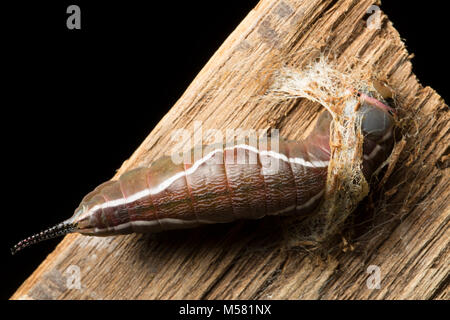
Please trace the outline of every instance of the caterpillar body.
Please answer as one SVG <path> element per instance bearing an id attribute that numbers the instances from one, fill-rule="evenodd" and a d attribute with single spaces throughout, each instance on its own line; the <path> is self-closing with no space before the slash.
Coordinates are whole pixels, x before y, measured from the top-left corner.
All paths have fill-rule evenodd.
<path id="1" fill-rule="evenodd" d="M 102 236 L 140 232 L 158 232 L 171 229 L 188 228 L 206 224 L 230 222 L 239 219 L 258 219 L 268 215 L 311 214 L 321 201 L 324 193 L 328 166 L 330 158 L 330 124 L 332 120 L 331 114 L 325 111 L 319 118 L 314 129 L 304 141 L 280 141 L 277 150 L 273 150 L 270 145 L 260 145 L 254 146 L 244 143 L 229 147 L 225 146 L 203 146 L 203 157 L 190 164 L 174 164 L 171 157 L 163 157 L 157 160 L 148 168 L 137 168 L 123 174 L 119 179 L 105 182 L 84 197 L 72 217 L 57 225 L 21 241 L 11 249 L 13 254 L 30 245 L 44 240 L 69 233 L 76 232 L 87 235 Z M 394 120 L 389 112 L 390 108 L 383 103 L 373 98 L 361 96 L 361 106 L 358 112 L 362 114 L 362 123 L 361 128 L 364 135 L 362 170 L 367 180 L 388 157 L 392 149 L 394 141 L 393 136 Z M 264 171 L 264 163 L 277 161 L 278 169 L 275 174 Z M 239 162 L 239 157 L 257 159 L 254 163 Z"/>

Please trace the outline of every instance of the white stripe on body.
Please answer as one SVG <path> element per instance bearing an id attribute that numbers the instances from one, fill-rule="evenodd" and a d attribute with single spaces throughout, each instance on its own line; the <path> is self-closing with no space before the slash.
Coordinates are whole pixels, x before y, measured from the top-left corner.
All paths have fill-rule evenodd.
<path id="1" fill-rule="evenodd" d="M 157 194 L 163 191 L 172 185 L 177 180 L 182 177 L 195 173 L 198 168 L 216 154 L 228 150 L 232 150 L 236 148 L 242 148 L 256 153 L 262 156 L 268 156 L 285 161 L 290 163 L 299 164 L 305 167 L 318 168 L 328 167 L 329 161 L 307 161 L 302 158 L 289 158 L 285 155 L 271 150 L 259 150 L 255 147 L 244 144 L 240 144 L 232 147 L 215 149 L 202 158 L 197 161 L 188 169 L 175 174 L 158 185 L 158 186 L 140 191 L 130 196 L 105 202 L 106 203 L 95 205 L 89 211 L 92 212 L 101 209 L 109 208 L 128 204 L 151 195 Z M 149 226 L 158 223 L 158 220 L 147 221 L 135 220 L 136 221 L 127 222 L 113 227 L 103 228 L 95 228 L 96 232 L 116 230 L 117 231 L 129 227 L 130 225 Z M 177 224 L 197 223 L 197 220 L 188 220 L 166 218 L 162 219 L 158 219 L 162 222 Z M 319 197 L 323 191 L 302 205 L 297 207 L 298 210 L 309 205 Z M 279 211 L 286 212 L 295 208 L 293 208 L 287 208 Z M 215 223 L 204 220 L 198 223 Z M 282 212 L 271 214 L 274 215 Z M 86 214 L 88 210 L 85 210 Z"/>
<path id="2" fill-rule="evenodd" d="M 94 232 L 99 233 L 103 232 L 118 231 L 122 230 L 131 226 L 150 227 L 156 225 L 158 225 L 160 221 L 162 224 L 183 225 L 194 225 L 198 223 L 201 224 L 214 224 L 219 222 L 207 220 L 188 220 L 169 218 L 165 218 L 157 220 L 139 220 L 127 222 L 113 227 L 101 228 L 94 228 Z M 306 202 L 302 205 L 298 206 L 293 205 L 281 210 L 279 210 L 273 213 L 269 213 L 268 215 L 278 215 L 284 213 L 289 212 L 295 209 L 298 210 L 308 207 L 312 204 L 324 194 L 324 190 L 319 192 L 319 193 L 312 197 Z"/>
<path id="3" fill-rule="evenodd" d="M 366 160 L 370 160 L 374 158 L 381 149 L 382 151 L 382 147 L 381 146 L 377 144 L 376 146 L 369 155 L 364 155 L 364 159 Z"/>
<path id="4" fill-rule="evenodd" d="M 127 228 L 131 226 L 150 227 L 159 224 L 158 220 L 135 220 L 137 221 L 132 221 L 117 225 L 113 227 L 101 228 L 94 228 L 94 232 L 98 233 L 102 232 L 119 231 Z M 216 223 L 215 221 L 203 220 L 199 220 L 197 223 L 197 220 L 188 220 L 169 218 L 158 219 L 160 222 L 168 224 L 177 225 L 187 225 L 191 224 L 193 225 L 198 223 L 203 224 L 212 224 Z"/>
<path id="5" fill-rule="evenodd" d="M 385 141 L 391 137 L 392 135 L 392 130 L 389 130 L 381 139 L 377 144 L 376 146 L 369 155 L 364 155 L 364 159 L 366 160 L 370 160 L 373 159 L 382 148 L 379 144 Z"/>
<path id="6" fill-rule="evenodd" d="M 284 209 L 282 209 L 272 213 L 268 213 L 267 215 L 277 215 L 288 212 L 295 210 L 293 209 L 300 210 L 308 207 L 311 205 L 317 200 L 324 194 L 324 189 L 317 194 L 309 199 L 308 201 L 301 205 L 295 206 L 297 205 L 292 205 Z"/>

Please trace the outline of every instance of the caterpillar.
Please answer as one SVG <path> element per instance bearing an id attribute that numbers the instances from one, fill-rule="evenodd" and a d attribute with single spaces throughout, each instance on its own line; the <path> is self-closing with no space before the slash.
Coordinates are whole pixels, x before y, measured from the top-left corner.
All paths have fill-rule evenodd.
<path id="1" fill-rule="evenodd" d="M 231 146 L 202 146 L 202 150 L 211 150 L 191 164 L 174 164 L 170 157 L 165 156 L 155 161 L 148 167 L 142 167 L 126 172 L 117 179 L 105 182 L 84 197 L 72 217 L 54 226 L 21 241 L 10 249 L 13 254 L 37 242 L 74 232 L 92 236 L 104 236 L 129 233 L 158 232 L 171 229 L 190 228 L 206 224 L 231 222 L 240 219 L 257 219 L 270 215 L 311 215 L 323 199 L 328 166 L 330 159 L 330 126 L 333 116 L 326 110 L 319 117 L 314 129 L 308 137 L 301 141 L 281 140 L 276 151 L 271 146 L 258 144 L 254 146 L 244 143 Z M 392 150 L 394 142 L 394 120 L 391 109 L 386 103 L 364 94 L 359 94 L 361 121 L 361 130 L 364 136 L 362 167 L 362 172 L 367 180 L 388 157 Z M 276 173 L 267 173 L 264 169 L 264 164 L 275 160 L 279 166 Z M 258 159 L 253 163 L 239 162 L 240 157 Z"/>

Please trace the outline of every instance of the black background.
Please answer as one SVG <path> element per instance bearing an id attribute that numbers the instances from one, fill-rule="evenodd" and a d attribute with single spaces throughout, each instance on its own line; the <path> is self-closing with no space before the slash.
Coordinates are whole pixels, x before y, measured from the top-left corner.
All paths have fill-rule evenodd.
<path id="1" fill-rule="evenodd" d="M 13 6 L 2 7 L 2 50 L 3 54 L 2 131 L 4 171 L 2 206 L 1 251 L 2 263 L 1 298 L 7 299 L 53 249 L 61 239 L 55 239 L 42 243 L 14 256 L 10 256 L 9 247 L 22 238 L 71 216 L 82 197 L 100 183 L 111 178 L 123 161 L 127 159 L 180 96 L 216 50 L 257 2 L 248 0 L 228 1 L 176 1 L 151 6 L 153 2 L 123 1 L 74 1 L 18 2 Z M 414 53 L 414 72 L 423 84 L 431 86 L 447 101 L 449 97 L 448 82 L 449 63 L 446 45 L 449 31 L 445 8 L 436 0 L 432 7 L 407 1 L 385 1 L 380 7 L 389 17 L 406 42 L 409 52 Z M 81 30 L 67 30 L 66 25 L 66 9 L 72 3 L 81 7 Z"/>

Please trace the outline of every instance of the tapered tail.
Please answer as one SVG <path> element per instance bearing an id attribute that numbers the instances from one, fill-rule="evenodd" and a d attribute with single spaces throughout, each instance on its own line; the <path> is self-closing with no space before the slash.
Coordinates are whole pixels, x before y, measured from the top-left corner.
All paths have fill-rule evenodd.
<path id="1" fill-rule="evenodd" d="M 77 224 L 65 221 L 61 223 L 38 233 L 31 236 L 19 242 L 11 248 L 12 255 L 23 249 L 27 247 L 45 240 L 51 239 L 71 233 L 77 229 Z"/>

